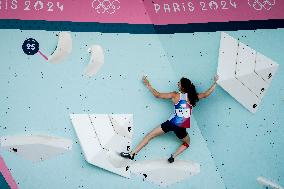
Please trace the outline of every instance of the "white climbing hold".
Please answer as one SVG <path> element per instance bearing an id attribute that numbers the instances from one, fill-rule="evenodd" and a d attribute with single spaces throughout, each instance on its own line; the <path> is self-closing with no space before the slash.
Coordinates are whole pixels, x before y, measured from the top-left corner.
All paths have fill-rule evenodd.
<path id="1" fill-rule="evenodd" d="M 88 49 L 88 52 L 91 53 L 89 64 L 87 66 L 85 70 L 85 74 L 90 77 L 96 74 L 100 69 L 104 63 L 104 52 L 102 47 L 98 45 L 93 45 L 92 47 Z"/>
<path id="2" fill-rule="evenodd" d="M 59 63 L 66 57 L 71 53 L 72 49 L 72 38 L 70 33 L 68 32 L 60 32 L 58 38 L 58 42 L 57 46 L 55 50 L 48 58 L 48 62 L 53 63 Z"/>
<path id="3" fill-rule="evenodd" d="M 149 160 L 138 162 L 133 163 L 130 167 L 131 173 L 133 173 L 139 176 L 142 176 L 144 180 L 147 180 L 157 185 L 165 187 L 175 183 L 179 182 L 197 174 L 200 173 L 200 165 L 197 163 L 190 161 L 185 161 L 177 160 L 173 163 L 168 163 L 167 159 L 162 159 L 160 160 Z"/>
<path id="4" fill-rule="evenodd" d="M 32 135 L 30 136 L 4 136 L 0 138 L 1 148 L 7 150 L 34 162 L 45 160 L 52 157 L 57 155 L 62 154 L 72 149 L 72 141 L 68 139 L 61 138 L 42 135 Z"/>

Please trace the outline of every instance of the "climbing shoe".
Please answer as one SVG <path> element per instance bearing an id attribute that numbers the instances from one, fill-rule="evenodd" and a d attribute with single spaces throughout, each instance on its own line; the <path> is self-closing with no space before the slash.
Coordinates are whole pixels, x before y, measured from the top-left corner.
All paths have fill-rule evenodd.
<path id="1" fill-rule="evenodd" d="M 168 160 L 169 163 L 173 163 L 174 161 L 174 159 L 172 155 L 171 156 Z"/>
<path id="2" fill-rule="evenodd" d="M 121 157 L 131 159 L 129 160 L 133 160 L 135 155 L 133 154 L 132 156 L 130 153 L 126 152 L 121 152 L 120 155 Z"/>

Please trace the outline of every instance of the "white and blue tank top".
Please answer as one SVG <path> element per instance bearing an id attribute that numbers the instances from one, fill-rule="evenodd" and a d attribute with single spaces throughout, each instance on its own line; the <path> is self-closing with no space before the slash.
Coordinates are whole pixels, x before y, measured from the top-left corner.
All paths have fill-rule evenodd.
<path id="1" fill-rule="evenodd" d="M 178 93 L 180 94 L 180 98 L 177 104 L 174 105 L 174 112 L 168 120 L 175 125 L 179 127 L 186 128 L 190 128 L 190 119 L 192 112 L 192 105 L 187 102 L 187 93 Z"/>

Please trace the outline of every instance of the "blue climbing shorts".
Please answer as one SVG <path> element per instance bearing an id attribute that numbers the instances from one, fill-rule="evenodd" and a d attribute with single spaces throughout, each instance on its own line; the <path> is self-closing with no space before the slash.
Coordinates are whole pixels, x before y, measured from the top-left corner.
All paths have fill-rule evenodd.
<path id="1" fill-rule="evenodd" d="M 162 130 L 166 133 L 170 131 L 173 131 L 178 138 L 181 139 L 185 138 L 188 134 L 186 130 L 186 128 L 176 126 L 176 125 L 172 123 L 168 120 L 167 121 L 161 124 L 161 126 Z"/>

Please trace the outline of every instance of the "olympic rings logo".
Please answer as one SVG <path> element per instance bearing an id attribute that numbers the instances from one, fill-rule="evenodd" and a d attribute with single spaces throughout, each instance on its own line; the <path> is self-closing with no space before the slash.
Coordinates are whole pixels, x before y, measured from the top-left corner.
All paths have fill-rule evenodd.
<path id="1" fill-rule="evenodd" d="M 97 13 L 102 14 L 104 14 L 106 12 L 110 14 L 112 14 L 116 12 L 116 10 L 120 9 L 120 1 L 118 0 L 112 0 L 114 1 L 108 0 L 94 0 L 92 3 L 92 8 L 94 8 L 95 9 Z"/>
<path id="2" fill-rule="evenodd" d="M 269 10 L 276 4 L 276 0 L 248 0 L 248 4 L 254 8 L 255 10 L 259 11 L 263 9 L 268 10 Z"/>

